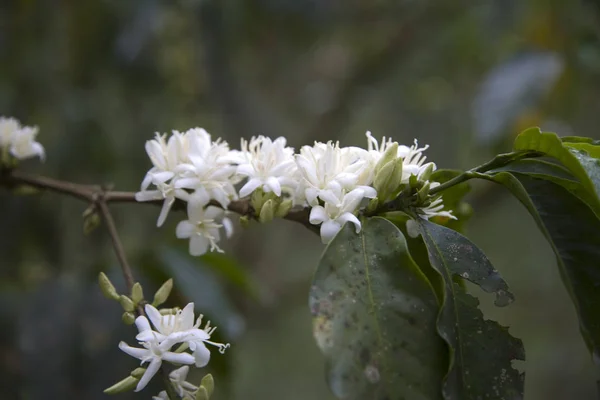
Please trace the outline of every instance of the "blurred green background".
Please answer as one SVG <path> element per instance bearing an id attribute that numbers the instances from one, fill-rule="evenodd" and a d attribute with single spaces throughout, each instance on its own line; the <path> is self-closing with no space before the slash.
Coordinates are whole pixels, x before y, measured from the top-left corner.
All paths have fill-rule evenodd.
<path id="1" fill-rule="evenodd" d="M 125 0 L 8 0 L 0 3 L 0 115 L 15 116 L 28 125 L 37 125 L 49 159 L 42 165 L 30 160 L 23 169 L 81 183 L 112 183 L 117 190 L 137 190 L 149 164 L 143 145 L 154 133 L 199 126 L 237 146 L 240 138 L 258 134 L 285 136 L 296 149 L 315 140 L 339 139 L 343 145 L 366 145 L 365 130 L 409 144 L 415 138 L 431 147 L 426 154 L 442 168 L 469 168 L 509 148 L 516 132 L 534 124 L 560 133 L 596 137 L 600 102 L 600 3 L 596 0 L 396 0 Z M 178 291 L 168 304 L 181 305 L 190 300 L 219 327 L 217 340 L 232 342 L 225 356 L 214 352 L 208 369 L 216 378 L 216 399 L 333 399 L 325 385 L 323 361 L 313 340 L 307 300 L 312 272 L 323 248 L 318 237 L 299 225 L 282 221 L 241 231 L 225 243 L 226 257 L 213 255 L 197 259 L 187 255 L 187 242 L 174 239 L 174 228 L 184 214 L 173 211 L 164 227 L 156 229 L 157 207 L 129 204 L 112 206 L 129 258 L 149 297 L 165 278 L 173 275 Z M 116 347 L 120 339 L 134 344 L 134 329 L 120 323 L 121 307 L 103 298 L 95 282 L 99 271 L 106 271 L 121 289 L 125 287 L 103 226 L 86 237 L 82 233 L 83 202 L 50 194 L 16 197 L 0 190 L 0 399 L 106 399 L 102 391 L 138 365 Z M 476 184 L 470 198 L 475 211 L 466 232 L 484 250 L 512 287 L 518 301 L 506 309 L 494 309 L 488 296 L 480 295 L 485 314 L 510 326 L 511 334 L 524 339 L 527 355 L 526 400 L 596 399 L 595 382 L 598 376 L 578 332 L 574 310 L 559 279 L 552 252 L 520 204 L 490 184 Z M 149 398 L 161 389 L 157 383 L 140 394 L 123 394 L 117 398 Z"/>

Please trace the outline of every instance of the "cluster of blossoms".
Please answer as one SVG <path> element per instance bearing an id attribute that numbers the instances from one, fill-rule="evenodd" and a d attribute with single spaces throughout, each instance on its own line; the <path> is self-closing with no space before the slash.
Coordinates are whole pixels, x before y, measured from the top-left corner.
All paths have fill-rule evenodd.
<path id="1" fill-rule="evenodd" d="M 44 147 L 35 140 L 38 133 L 38 127 L 21 126 L 20 122 L 13 118 L 0 117 L 0 150 L 3 161 L 6 161 L 7 156 L 10 155 L 16 159 L 21 160 L 37 156 L 43 161 L 45 157 Z"/>
<path id="2" fill-rule="evenodd" d="M 242 140 L 240 150 L 231 150 L 226 142 L 219 140 L 214 141 L 204 129 L 196 128 L 183 133 L 176 131 L 168 138 L 157 133 L 156 138 L 146 143 L 146 150 L 153 166 L 148 172 L 136 197 L 138 201 L 165 200 L 158 221 L 159 226 L 163 224 L 169 210 L 177 198 L 187 203 L 188 219 L 180 222 L 176 229 L 176 237 L 190 239 L 190 254 L 200 255 L 208 251 L 219 251 L 220 228 L 224 228 L 226 235 L 232 235 L 231 223 L 225 212 L 230 202 L 248 196 L 257 215 L 284 216 L 292 208 L 310 208 L 310 224 L 319 225 L 322 241 L 328 244 L 345 223 L 353 223 L 358 233 L 362 225 L 357 216 L 358 211 L 369 202 L 371 206 L 393 199 L 414 180 L 429 189 L 440 184 L 428 181 L 436 166 L 422 154 L 429 146 L 419 147 L 416 140 L 412 146 L 405 146 L 384 137 L 380 144 L 367 131 L 368 149 L 356 147 L 340 147 L 338 142 L 316 142 L 311 146 L 303 146 L 298 153 L 286 145 L 286 140 L 282 136 L 274 140 L 264 136 L 252 137 L 250 141 Z M 441 196 L 414 208 L 414 215 L 427 219 L 437 215 L 455 219 L 451 211 L 444 211 Z M 411 236 L 417 235 L 415 224 L 410 221 L 406 228 Z M 268 212 L 262 213 L 264 207 L 269 207 Z"/>
<path id="3" fill-rule="evenodd" d="M 184 365 L 170 374 L 171 382 L 181 398 L 188 399 L 196 399 L 195 392 L 200 388 L 186 381 L 189 365 L 194 365 L 199 368 L 207 365 L 210 358 L 210 352 L 206 346 L 208 344 L 216 346 L 222 354 L 230 345 L 209 341 L 216 328 L 210 326 L 210 321 L 201 329 L 202 314 L 194 322 L 194 304 L 190 303 L 182 310 L 159 310 L 148 303 L 145 308 L 147 316 L 140 316 L 136 318 L 135 323 L 139 332 L 136 339 L 142 347 L 132 347 L 123 342 L 119 343 L 119 348 L 126 353 L 140 360 L 142 364 L 148 363 L 145 371 L 137 384 L 135 391 L 141 391 L 159 370 L 163 361 Z M 156 398 L 160 399 L 167 398 L 166 392 L 161 392 Z M 176 345 L 181 345 L 176 349 L 172 349 Z M 191 349 L 191 353 L 185 351 Z"/>

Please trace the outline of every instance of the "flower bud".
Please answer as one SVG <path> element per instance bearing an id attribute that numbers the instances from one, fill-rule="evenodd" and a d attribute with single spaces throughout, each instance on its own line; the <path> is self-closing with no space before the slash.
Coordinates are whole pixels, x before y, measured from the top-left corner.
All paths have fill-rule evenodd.
<path id="1" fill-rule="evenodd" d="M 287 199 L 287 200 L 282 201 L 277 207 L 275 214 L 276 217 L 281 218 L 285 217 L 289 212 L 291 209 L 293 205 L 293 203 L 291 199 Z"/>
<path id="2" fill-rule="evenodd" d="M 249 217 L 244 215 L 239 218 L 239 222 L 243 229 L 244 228 L 248 228 L 250 225 L 250 219 L 248 218 Z"/>
<path id="3" fill-rule="evenodd" d="M 134 302 L 128 297 L 124 295 L 120 295 L 119 298 L 119 302 L 123 308 L 125 312 L 133 312 L 135 307 Z"/>
<path id="4" fill-rule="evenodd" d="M 372 199 L 371 199 L 367 205 L 366 210 L 367 213 L 372 213 L 376 211 L 379 205 L 379 201 L 377 197 Z"/>
<path id="5" fill-rule="evenodd" d="M 135 305 L 139 304 L 143 299 L 144 298 L 143 294 L 143 290 L 141 284 L 137 282 L 133 285 L 131 293 L 131 299 Z"/>
<path id="6" fill-rule="evenodd" d="M 98 279 L 100 288 L 104 296 L 109 299 L 115 300 L 119 300 L 120 297 L 116 290 L 114 286 L 104 272 L 100 272 Z"/>
<path id="7" fill-rule="evenodd" d="M 429 195 L 430 186 L 430 182 L 428 181 L 426 182 L 425 182 L 422 188 L 418 191 L 417 195 L 419 204 L 420 204 L 424 203 L 427 199 Z"/>
<path id="8" fill-rule="evenodd" d="M 378 162 L 375 167 L 375 174 L 376 174 L 387 164 L 392 161 L 396 160 L 398 157 L 398 144 L 397 142 L 393 142 L 392 144 L 388 146 L 384 154 Z"/>
<path id="9" fill-rule="evenodd" d="M 259 218 L 259 222 L 264 223 L 270 222 L 272 221 L 274 217 L 275 207 L 275 203 L 272 199 L 268 199 L 263 205 L 260 211 Z"/>
<path id="10" fill-rule="evenodd" d="M 155 293 L 152 305 L 155 307 L 157 307 L 164 303 L 168 298 L 172 290 L 173 286 L 173 279 L 171 278 L 164 282 L 162 286 Z"/>
<path id="11" fill-rule="evenodd" d="M 142 377 L 146 370 L 146 368 L 140 367 L 139 367 L 132 371 L 130 375 L 135 378 L 140 379 Z"/>
<path id="12" fill-rule="evenodd" d="M 424 181 L 429 179 L 431 176 L 435 168 L 435 164 L 432 162 L 430 162 L 421 167 L 422 169 L 419 173 L 419 179 Z"/>
<path id="13" fill-rule="evenodd" d="M 210 396 L 206 388 L 202 386 L 201 385 L 195 393 L 195 399 L 198 400 L 209 400 L 210 398 Z"/>
<path id="14" fill-rule="evenodd" d="M 122 315 L 122 320 L 126 325 L 130 325 L 134 324 L 136 318 L 134 314 L 131 312 L 124 312 Z"/>
<path id="15" fill-rule="evenodd" d="M 100 216 L 95 212 L 92 213 L 84 217 L 83 225 L 83 229 L 84 235 L 88 235 L 89 234 L 99 226 L 101 222 Z"/>
<path id="16" fill-rule="evenodd" d="M 131 390 L 135 388 L 139 380 L 132 376 L 128 376 L 119 382 L 108 388 L 104 390 L 104 394 L 116 394 Z"/>
<path id="17" fill-rule="evenodd" d="M 378 198 L 382 201 L 385 201 L 396 194 L 402 182 L 403 159 L 398 158 L 389 162 L 376 174 L 373 185 L 378 194 Z"/>
<path id="18" fill-rule="evenodd" d="M 214 379 L 211 374 L 208 374 L 202 378 L 200 386 L 205 388 L 207 392 L 209 397 L 212 396 L 214 389 Z"/>

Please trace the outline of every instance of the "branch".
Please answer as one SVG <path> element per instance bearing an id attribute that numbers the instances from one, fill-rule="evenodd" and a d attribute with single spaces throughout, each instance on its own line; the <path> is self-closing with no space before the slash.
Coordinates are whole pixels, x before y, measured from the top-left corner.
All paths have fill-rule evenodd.
<path id="1" fill-rule="evenodd" d="M 86 185 L 53 179 L 42 176 L 29 174 L 15 170 L 0 170 L 0 186 L 4 186 L 11 189 L 24 185 L 47 191 L 63 194 L 94 204 L 103 203 L 140 203 L 135 198 L 135 192 L 113 191 L 105 190 L 101 185 Z M 229 203 L 227 210 L 240 215 L 256 219 L 256 215 L 248 199 L 236 200 Z M 313 232 L 318 232 L 318 227 L 309 223 L 309 210 L 304 209 L 289 212 L 283 219 L 300 223 Z M 177 200 L 173 206 L 174 210 L 185 210 L 186 206 L 184 201 Z M 163 200 L 153 200 L 142 203 L 158 206 L 162 206 Z M 208 204 L 210 205 L 223 208 L 217 201 L 212 201 Z"/>

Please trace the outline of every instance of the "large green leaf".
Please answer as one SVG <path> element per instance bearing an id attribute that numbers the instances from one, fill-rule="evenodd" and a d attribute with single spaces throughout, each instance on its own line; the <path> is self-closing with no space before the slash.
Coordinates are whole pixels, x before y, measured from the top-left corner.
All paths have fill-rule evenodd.
<path id="1" fill-rule="evenodd" d="M 429 252 L 430 264 L 444 277 L 445 293 L 442 308 L 437 321 L 438 331 L 451 348 L 451 361 L 449 370 L 444 383 L 443 394 L 446 399 L 521 399 L 523 395 L 524 376 L 512 367 L 512 359 L 524 360 L 524 351 L 522 342 L 509 334 L 507 329 L 493 321 L 485 320 L 478 307 L 479 301 L 467 293 L 457 281 L 457 277 L 462 277 L 482 287 L 486 292 L 496 292 L 496 305 L 508 305 L 513 299 L 506 284 L 481 250 L 466 238 L 458 233 L 447 228 L 425 220 L 419 220 L 420 231 Z"/>
<path id="2" fill-rule="evenodd" d="M 579 316 L 581 332 L 588 345 L 595 355 L 594 359 L 598 362 L 600 354 L 600 221 L 589 206 L 563 187 L 549 180 L 537 179 L 521 173 L 502 172 L 495 174 L 482 176 L 482 177 L 504 185 L 515 195 L 528 210 L 551 245 L 557 257 L 558 266 L 565 285 L 571 296 Z"/>
<path id="3" fill-rule="evenodd" d="M 562 163 L 581 183 L 585 189 L 590 193 L 590 197 L 593 201 L 590 205 L 596 212 L 600 212 L 600 165 L 597 158 L 600 152 L 594 144 L 581 141 L 564 143 L 555 133 L 547 132 L 541 132 L 539 128 L 530 128 L 518 135 L 515 141 L 514 150 L 536 150 L 556 159 Z"/>
<path id="4" fill-rule="evenodd" d="M 348 400 L 380 400 L 391 399 L 424 400 L 441 398 L 441 382 L 448 362 L 446 346 L 436 333 L 436 318 L 439 306 L 430 284 L 409 254 L 404 236 L 396 226 L 387 220 L 376 217 L 365 221 L 359 235 L 347 224 L 328 246 L 318 266 L 310 294 L 310 301 L 315 338 L 326 359 L 327 382 L 337 398 Z"/>

